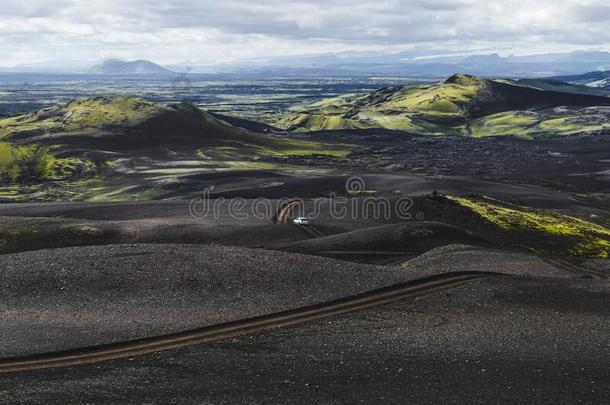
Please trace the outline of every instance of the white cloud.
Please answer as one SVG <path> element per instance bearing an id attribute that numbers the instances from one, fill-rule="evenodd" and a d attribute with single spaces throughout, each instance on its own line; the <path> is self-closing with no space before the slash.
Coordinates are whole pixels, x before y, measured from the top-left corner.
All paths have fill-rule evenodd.
<path id="1" fill-rule="evenodd" d="M 211 62 L 259 56 L 329 52 L 348 50 L 396 50 L 425 47 L 449 53 L 483 49 L 495 51 L 524 53 L 545 50 L 551 51 L 581 48 L 610 49 L 610 7 L 605 0 L 543 0 L 535 2 L 520 0 L 368 0 L 301 0 L 295 1 L 265 0 L 251 1 L 183 0 L 151 2 L 147 0 L 92 0 L 26 1 L 4 0 L 0 9 L 0 52 L 3 65 L 49 59 L 96 59 L 110 55 L 120 55 L 130 58 L 148 58 L 165 64 L 186 59 Z"/>

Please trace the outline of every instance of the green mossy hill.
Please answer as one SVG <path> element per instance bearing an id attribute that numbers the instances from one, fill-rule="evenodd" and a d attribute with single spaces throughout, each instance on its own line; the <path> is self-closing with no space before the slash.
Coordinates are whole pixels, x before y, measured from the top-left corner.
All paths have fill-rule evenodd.
<path id="1" fill-rule="evenodd" d="M 557 133 L 551 121 L 550 127 L 544 125 L 546 114 L 527 121 L 527 125 L 540 125 L 532 131 L 522 126 L 523 122 L 518 120 L 516 130 L 505 121 L 493 126 L 494 121 L 479 121 L 495 114 L 511 113 L 517 116 L 531 112 L 544 111 L 562 106 L 572 106 L 578 109 L 610 105 L 610 98 L 592 95 L 547 91 L 500 80 L 489 80 L 467 75 L 458 74 L 450 77 L 444 82 L 432 85 L 397 88 L 390 87 L 365 95 L 348 95 L 324 100 L 302 107 L 293 109 L 288 115 L 277 122 L 277 126 L 293 131 L 382 128 L 428 135 L 455 135 L 476 136 L 499 135 L 517 135 L 525 138 L 530 137 L 563 135 L 574 131 L 565 131 Z M 587 121 L 579 130 L 585 131 L 606 129 L 597 124 L 589 125 Z M 577 116 L 580 111 L 572 109 L 568 117 Z M 610 117 L 610 111 L 603 110 L 602 115 Z"/>
<path id="2" fill-rule="evenodd" d="M 65 105 L 46 108 L 35 112 L 11 117 L 0 120 L 0 138 L 11 140 L 22 139 L 27 140 L 28 137 L 60 133 L 64 134 L 81 133 L 94 130 L 132 127 L 170 110 L 168 108 L 142 99 L 120 97 L 116 98 L 102 97 L 73 100 Z"/>
<path id="3" fill-rule="evenodd" d="M 467 198 L 448 196 L 449 200 L 473 212 L 483 220 L 493 225 L 502 232 L 510 235 L 517 245 L 524 245 L 532 250 L 547 253 L 581 257 L 608 258 L 610 254 L 610 229 L 580 218 L 520 206 L 510 205 L 494 200 L 486 198 Z"/>
<path id="4" fill-rule="evenodd" d="M 31 113 L 0 119 L 0 182 L 19 182 L 70 179 L 109 174 L 112 170 L 108 163 L 117 158 L 127 159 L 143 157 L 172 160 L 174 155 L 186 159 L 197 157 L 198 153 L 222 160 L 238 160 L 250 161 L 271 157 L 297 155 L 302 156 L 312 155 L 345 156 L 351 152 L 352 146 L 305 140 L 288 139 L 271 135 L 252 132 L 232 125 L 187 102 L 165 106 L 139 98 L 119 97 L 97 97 L 72 101 L 62 106 L 47 108 Z"/>
<path id="5" fill-rule="evenodd" d="M 31 113 L 0 119 L 0 141 L 15 142 L 22 144 L 40 144 L 49 146 L 55 149 L 59 146 L 65 148 L 102 149 L 106 151 L 132 151 L 136 149 L 168 148 L 175 150 L 191 150 L 207 146 L 220 146 L 248 144 L 282 148 L 284 143 L 277 138 L 254 133 L 231 125 L 187 102 L 167 106 L 158 104 L 139 98 L 119 97 L 115 98 L 103 97 L 74 100 L 63 106 L 47 108 Z"/>

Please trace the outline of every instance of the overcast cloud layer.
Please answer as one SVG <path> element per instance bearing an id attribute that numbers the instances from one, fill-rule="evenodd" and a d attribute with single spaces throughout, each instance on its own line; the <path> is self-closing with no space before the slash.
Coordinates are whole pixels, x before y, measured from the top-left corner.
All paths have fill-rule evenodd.
<path id="1" fill-rule="evenodd" d="M 108 57 L 143 58 L 162 63 L 189 61 L 197 63 L 218 63 L 243 58 L 346 51 L 397 51 L 423 47 L 444 53 L 469 52 L 531 53 L 588 49 L 610 50 L 610 3 L 606 0 L 540 0 L 536 1 L 484 0 L 367 0 L 363 1 L 331 0 L 309 0 L 293 1 L 281 0 L 233 1 L 184 0 L 166 1 L 134 0 L 3 0 L 0 4 L 0 65 L 5 66 L 49 60 L 97 60 Z"/>

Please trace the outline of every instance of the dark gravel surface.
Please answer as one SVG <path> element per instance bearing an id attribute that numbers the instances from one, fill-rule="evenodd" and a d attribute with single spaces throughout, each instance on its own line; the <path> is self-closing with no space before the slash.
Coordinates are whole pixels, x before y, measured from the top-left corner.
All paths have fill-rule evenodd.
<path id="1" fill-rule="evenodd" d="M 453 403 L 568 404 L 581 403 L 600 404 L 610 402 L 610 349 L 607 342 L 610 331 L 609 286 L 592 280 L 505 278 L 488 279 L 472 284 L 371 309 L 298 326 L 194 347 L 94 365 L 0 376 L 0 400 L 4 403 L 390 403 Z"/>
<path id="2" fill-rule="evenodd" d="M 249 249 L 208 246 L 151 244 L 147 245 L 112 245 L 43 250 L 0 256 L 1 320 L 3 331 L 0 351 L 4 356 L 63 349 L 169 333 L 230 320 L 240 319 L 333 299 L 408 280 L 416 276 L 398 267 L 389 269 L 360 265 L 314 257 Z"/>
<path id="3" fill-rule="evenodd" d="M 464 234 L 473 224 L 473 216 L 426 197 L 435 190 L 451 194 L 468 194 L 483 190 L 487 196 L 495 196 L 509 202 L 547 208 L 574 215 L 581 214 L 588 218 L 595 213 L 597 219 L 603 222 L 607 211 L 590 207 L 559 192 L 536 187 L 489 182 L 463 177 L 444 177 L 426 178 L 419 176 L 389 175 L 365 175 L 362 179 L 369 193 L 352 198 L 342 189 L 347 178 L 340 176 L 311 179 L 300 178 L 286 182 L 284 191 L 277 190 L 278 194 L 298 196 L 298 191 L 316 190 L 319 194 L 337 192 L 337 198 L 304 199 L 303 212 L 294 212 L 294 217 L 303 214 L 328 238 L 310 241 L 311 235 L 297 226 L 273 224 L 273 217 L 281 203 L 277 200 L 246 200 L 240 200 L 240 209 L 231 213 L 229 200 L 211 200 L 209 214 L 192 217 L 189 212 L 189 201 L 167 201 L 128 203 L 97 203 L 0 204 L 0 253 L 7 253 L 72 246 L 126 243 L 187 243 L 272 248 L 279 245 L 298 242 L 291 251 L 314 253 L 321 250 L 403 250 L 411 254 L 418 254 L 441 245 L 459 243 L 490 245 L 493 241 L 495 246 L 521 244 L 522 241 L 502 240 L 503 234 L 493 227 L 488 227 L 484 235 L 475 234 L 481 241 Z M 414 229 L 434 221 L 454 226 L 431 226 L 412 237 L 409 227 Z M 407 211 L 402 212 L 400 197 L 412 196 L 412 202 Z M 356 258 L 356 261 L 383 263 L 383 261 Z M 411 217 L 399 216 L 398 213 L 407 213 Z"/>
<path id="4" fill-rule="evenodd" d="M 215 246 L 144 244 L 95 246 L 34 251 L 0 256 L 0 322 L 3 326 L 0 353 L 5 356 L 57 350 L 157 335 L 284 310 L 365 292 L 376 288 L 452 271 L 468 271 L 469 264 L 502 273 L 565 277 L 565 272 L 551 267 L 534 256 L 504 252 L 503 256 L 492 256 L 487 261 L 483 249 L 478 249 L 478 255 L 465 257 L 458 251 L 431 251 L 424 259 L 401 266 L 370 266 L 323 258 L 289 253 Z"/>
<path id="5" fill-rule="evenodd" d="M 412 135 L 379 131 L 345 131 L 341 130 L 299 135 L 324 140 L 332 139 L 360 145 L 359 150 L 347 158 L 336 159 L 280 157 L 271 160 L 285 163 L 330 166 L 347 170 L 365 167 L 368 171 L 381 171 L 404 174 L 468 176 L 482 179 L 506 181 L 547 187 L 577 193 L 610 193 L 609 177 L 604 174 L 610 154 L 610 140 L 607 133 L 564 137 L 527 141 L 508 137 L 478 138 L 444 136 L 440 137 Z"/>
<path id="6" fill-rule="evenodd" d="M 484 194 L 497 199 L 537 208 L 578 210 L 591 209 L 586 200 L 579 200 L 555 187 L 525 184 L 517 181 L 486 179 L 464 175 L 420 175 L 401 173 L 373 173 L 369 170 L 359 171 L 355 169 L 351 175 L 340 175 L 299 176 L 283 178 L 279 185 L 262 188 L 256 185 L 235 190 L 218 191 L 222 182 L 231 178 L 231 172 L 226 175 L 227 179 L 216 179 L 218 185 L 210 192 L 209 197 L 213 199 L 220 197 L 242 197 L 246 199 L 244 207 L 247 212 L 252 212 L 250 207 L 255 199 L 263 197 L 273 200 L 299 197 L 304 199 L 337 196 L 350 196 L 346 191 L 346 181 L 355 175 L 362 179 L 367 190 L 387 195 L 416 197 L 427 195 L 435 191 L 456 195 Z M 189 206 L 192 198 L 202 198 L 204 188 L 200 187 L 193 191 L 184 193 L 181 200 L 95 203 L 83 202 L 21 203 L 12 203 L 0 204 L 0 216 L 58 216 L 68 218 L 112 220 L 125 220 L 158 218 L 165 219 L 190 219 Z M 197 221 L 212 220 L 216 223 L 235 223 L 236 219 L 227 217 L 228 202 L 220 205 L 218 209 L 220 214 L 218 218 L 197 218 Z M 239 218 L 240 223 L 261 223 L 251 216 L 247 219 Z M 590 192 L 600 191 L 593 186 Z M 463 163 L 471 163 L 465 159 Z M 322 205 L 323 210 L 328 206 Z"/>
<path id="7" fill-rule="evenodd" d="M 541 256 L 526 253 L 484 248 L 473 246 L 454 244 L 433 249 L 413 259 L 407 261 L 402 265 L 408 268 L 436 269 L 437 272 L 456 271 L 478 271 L 483 272 L 492 271 L 515 275 L 524 275 L 529 276 L 574 278 L 575 274 L 557 267 L 543 260 Z"/>

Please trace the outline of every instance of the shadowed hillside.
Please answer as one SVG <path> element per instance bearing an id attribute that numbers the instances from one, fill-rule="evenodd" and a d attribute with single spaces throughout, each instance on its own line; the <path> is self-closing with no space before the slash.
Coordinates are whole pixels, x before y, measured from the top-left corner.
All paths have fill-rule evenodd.
<path id="1" fill-rule="evenodd" d="M 188 103 L 183 103 L 166 106 L 135 98 L 116 98 L 100 97 L 96 98 L 75 100 L 64 106 L 52 107 L 28 114 L 16 116 L 0 120 L 0 139 L 22 143 L 65 144 L 83 144 L 88 147 L 97 146 L 112 150 L 120 150 L 136 148 L 151 148 L 164 145 L 185 149 L 207 145 L 224 145 L 234 142 L 256 144 L 281 147 L 281 143 L 266 137 L 253 134 L 222 121 Z"/>

